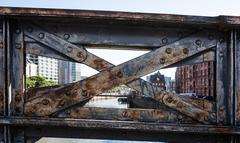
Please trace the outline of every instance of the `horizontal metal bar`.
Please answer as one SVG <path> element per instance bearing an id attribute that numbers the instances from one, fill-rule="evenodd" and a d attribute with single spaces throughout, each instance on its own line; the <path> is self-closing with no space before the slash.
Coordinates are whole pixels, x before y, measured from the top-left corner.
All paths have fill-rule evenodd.
<path id="1" fill-rule="evenodd" d="M 190 118 L 170 109 L 135 109 L 124 109 L 112 108 L 108 108 L 88 107 L 90 108 L 83 107 L 79 107 L 77 108 L 71 109 L 59 114 L 58 117 L 84 119 L 94 119 L 105 120 L 126 121 L 132 121 L 153 122 L 159 122 L 178 123 L 197 123 Z"/>
<path id="2" fill-rule="evenodd" d="M 183 133 L 198 133 L 219 134 L 240 134 L 240 128 L 238 127 L 228 126 L 206 125 L 200 125 L 182 124 L 160 123 L 150 123 L 142 122 L 124 121 L 120 121 L 98 120 L 79 119 L 59 118 L 50 118 L 18 117 L 0 117 L 0 124 L 2 125 L 17 126 L 29 126 L 27 127 L 34 126 L 38 127 L 45 126 L 51 126 L 72 127 L 78 128 L 99 129 L 119 129 L 140 131 L 155 131 L 162 132 Z"/>

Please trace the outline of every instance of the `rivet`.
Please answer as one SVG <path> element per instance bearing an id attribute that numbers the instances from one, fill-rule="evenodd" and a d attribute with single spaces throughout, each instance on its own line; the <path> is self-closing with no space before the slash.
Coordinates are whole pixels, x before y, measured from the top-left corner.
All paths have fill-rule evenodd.
<path id="1" fill-rule="evenodd" d="M 78 52 L 77 55 L 81 60 L 83 57 L 83 56 L 82 52 Z"/>
<path id="2" fill-rule="evenodd" d="M 224 36 L 223 38 L 222 36 L 219 40 L 220 44 L 221 43 L 225 42 Z"/>
<path id="3" fill-rule="evenodd" d="M 195 44 L 200 46 L 202 43 L 202 41 L 198 39 L 198 40 L 195 41 Z"/>
<path id="4" fill-rule="evenodd" d="M 165 52 L 168 54 L 171 54 L 172 50 L 171 48 L 166 48 Z"/>
<path id="5" fill-rule="evenodd" d="M 70 36 L 69 34 L 64 34 L 64 39 L 68 40 Z"/>
<path id="6" fill-rule="evenodd" d="M 33 30 L 33 28 L 31 27 L 27 27 L 27 31 L 30 32 L 34 31 Z"/>
<path id="7" fill-rule="evenodd" d="M 68 96 L 72 94 L 70 93 L 72 92 L 68 91 L 66 92 L 66 96 Z"/>
<path id="8" fill-rule="evenodd" d="M 213 119 L 217 118 L 216 117 L 216 115 L 217 114 L 214 113 L 210 114 L 210 117 Z"/>
<path id="9" fill-rule="evenodd" d="M 49 100 L 45 99 L 43 99 L 42 102 L 43 105 L 48 105 L 49 104 Z"/>
<path id="10" fill-rule="evenodd" d="M 164 64 L 165 63 L 165 59 L 164 58 L 160 58 L 160 64 Z"/>
<path id="11" fill-rule="evenodd" d="M 213 34 L 209 34 L 208 37 L 209 40 L 213 40 L 214 38 Z"/>
<path id="12" fill-rule="evenodd" d="M 39 33 L 39 38 L 42 39 L 43 39 L 45 35 L 43 34 L 45 33 Z"/>
<path id="13" fill-rule="evenodd" d="M 21 47 L 22 47 L 20 43 L 16 43 L 15 46 L 17 49 L 21 49 Z"/>
<path id="14" fill-rule="evenodd" d="M 67 52 L 72 52 L 72 47 L 67 47 Z"/>
<path id="15" fill-rule="evenodd" d="M 170 97 L 169 97 L 166 99 L 168 103 L 170 103 L 174 100 Z"/>
<path id="16" fill-rule="evenodd" d="M 183 106 L 183 103 L 179 102 L 178 104 L 177 102 L 177 107 L 180 108 L 184 107 Z"/>
<path id="17" fill-rule="evenodd" d="M 184 54 L 188 54 L 189 53 L 189 49 L 185 48 L 184 47 L 183 52 Z"/>
<path id="18" fill-rule="evenodd" d="M 162 41 L 163 44 L 167 44 L 168 43 L 168 39 L 167 38 L 163 38 Z"/>
<path id="19" fill-rule="evenodd" d="M 221 50 L 219 53 L 220 58 L 221 57 L 225 56 L 224 55 L 224 54 Z"/>
<path id="20" fill-rule="evenodd" d="M 15 28 L 15 33 L 18 34 L 22 31 L 21 30 L 17 28 L 16 30 Z"/>
<path id="21" fill-rule="evenodd" d="M 85 90 L 83 90 L 81 95 L 83 96 L 87 96 L 88 94 L 89 93 Z"/>

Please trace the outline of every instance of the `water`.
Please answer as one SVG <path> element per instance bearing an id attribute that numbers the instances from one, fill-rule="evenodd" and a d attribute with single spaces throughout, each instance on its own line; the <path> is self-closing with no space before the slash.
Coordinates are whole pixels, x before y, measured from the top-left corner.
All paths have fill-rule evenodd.
<path id="1" fill-rule="evenodd" d="M 36 143 L 154 143 L 152 142 L 136 141 L 128 141 L 110 140 L 98 140 L 80 139 L 75 139 L 57 138 L 45 138 L 45 137 L 41 139 Z M 96 107 L 113 108 L 128 108 L 128 104 L 126 103 L 121 103 L 117 100 L 120 98 L 126 98 L 124 97 L 95 97 L 89 101 L 84 107 Z M 159 142 L 153 142 L 155 143 L 161 143 Z"/>

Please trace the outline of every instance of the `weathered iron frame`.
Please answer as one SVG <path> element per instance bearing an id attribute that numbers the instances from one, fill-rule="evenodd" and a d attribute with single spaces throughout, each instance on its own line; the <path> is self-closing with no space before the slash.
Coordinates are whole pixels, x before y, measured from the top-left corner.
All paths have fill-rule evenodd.
<path id="1" fill-rule="evenodd" d="M 64 10 L 38 9 L 16 8 L 1 8 L 0 12 L 2 16 L 0 51 L 0 87 L 1 113 L 0 124 L 2 124 L 0 136 L 2 142 L 33 142 L 43 136 L 70 137 L 105 139 L 153 140 L 173 141 L 186 142 L 198 141 L 207 142 L 237 142 L 239 133 L 239 109 L 240 99 L 238 94 L 239 86 L 238 78 L 239 70 L 239 32 L 238 27 L 240 23 L 238 17 L 223 16 L 215 17 L 205 17 L 151 14 L 116 12 L 86 11 Z M 82 23 L 94 26 L 107 24 L 109 29 L 113 27 L 121 30 L 135 27 L 143 30 L 161 27 L 169 29 L 164 34 L 168 35 L 172 29 L 178 28 L 189 29 L 190 32 L 198 33 L 200 31 L 215 33 L 206 37 L 210 41 L 214 39 L 216 44 L 214 47 L 207 47 L 198 49 L 198 52 L 207 50 L 208 54 L 205 53 L 206 60 L 212 60 L 209 48 L 214 48 L 216 63 L 216 103 L 213 104 L 208 101 L 197 99 L 188 99 L 178 98 L 173 95 L 171 101 L 181 102 L 184 105 L 191 102 L 191 109 L 196 109 L 196 113 L 202 112 L 201 115 L 205 115 L 209 111 L 217 114 L 207 114 L 207 119 L 200 116 L 193 121 L 184 115 L 179 116 L 178 111 L 174 111 L 167 108 L 163 108 L 160 103 L 157 111 L 150 109 L 144 110 L 135 110 L 132 112 L 140 114 L 138 117 L 132 117 L 130 110 L 126 111 L 122 111 L 121 116 L 116 119 L 120 120 L 123 119 L 123 121 L 110 120 L 103 117 L 104 121 L 100 118 L 74 119 L 69 117 L 81 118 L 80 112 L 91 113 L 98 110 L 95 115 L 102 114 L 107 111 L 111 111 L 114 109 L 98 109 L 76 108 L 69 115 L 69 110 L 48 118 L 49 113 L 36 115 L 45 117 L 34 117 L 32 112 L 24 111 L 25 105 L 30 95 L 46 89 L 44 88 L 40 90 L 36 89 L 25 92 L 24 75 L 25 77 L 25 52 L 30 53 L 49 56 L 65 60 L 73 56 L 72 60 L 78 61 L 82 61 L 87 53 L 83 52 L 81 56 L 73 57 L 75 55 L 59 56 L 50 50 L 43 54 L 41 50 L 47 48 L 42 45 L 43 43 L 33 46 L 31 44 L 35 44 L 30 33 L 35 30 L 39 25 L 49 31 L 48 27 L 44 23 L 54 23 Z M 107 35 L 100 35 L 100 44 L 93 40 L 85 41 L 84 47 L 117 48 L 143 49 L 147 48 L 156 51 L 157 48 L 166 45 L 166 37 L 161 37 L 160 41 L 163 45 L 153 43 L 151 46 L 151 38 L 148 32 L 141 35 L 150 38 L 150 42 L 144 45 L 138 44 L 131 44 L 131 36 L 122 38 L 118 37 L 110 42 L 101 42 Z M 177 120 L 170 120 L 163 118 L 151 121 L 151 116 L 147 119 L 135 121 L 134 119 L 141 119 L 144 112 L 153 114 L 153 117 L 165 112 L 173 114 Z M 106 62 L 104 65 L 109 65 L 110 69 L 106 67 L 98 67 L 99 63 L 95 65 L 100 71 L 114 73 L 114 66 Z M 82 46 L 70 41 L 68 43 L 72 48 L 71 50 L 75 51 L 81 50 Z M 164 104 L 171 108 L 178 109 L 177 104 L 167 104 L 170 99 L 166 98 Z M 39 32 L 37 38 L 43 39 L 46 33 Z M 189 63 L 201 62 L 202 58 L 195 58 Z M 177 60 L 175 65 L 188 64 L 188 61 L 177 62 Z M 64 41 L 68 41 L 69 35 L 62 34 Z M 169 54 L 167 47 L 159 53 Z M 175 48 L 172 52 L 184 51 L 184 49 L 179 48 Z M 123 77 L 124 73 L 117 72 L 113 75 Z M 205 39 L 200 36 L 195 36 L 204 43 Z M 151 98 L 163 100 L 162 95 Z M 203 104 L 211 107 L 203 108 L 198 107 Z M 185 33 L 180 33 L 179 40 L 183 38 Z M 171 138 L 173 135 L 179 137 L 175 140 Z M 139 97 L 139 100 L 146 100 L 145 97 Z M 160 64 L 166 62 L 159 58 Z M 192 52 L 187 48 L 184 53 Z M 198 41 L 194 40 L 194 44 L 199 45 Z M 40 19 L 43 25 L 36 21 Z M 66 134 L 66 130 L 69 130 L 70 134 Z M 116 32 L 116 35 L 125 34 Z M 125 42 L 130 39 L 129 45 Z M 181 141 L 182 138 L 187 136 L 189 140 L 185 138 Z M 125 33 L 132 34 L 130 30 Z M 116 39 L 122 39 L 118 43 Z M 201 135 L 193 135 L 198 132 Z M 60 32 L 65 32 L 61 28 Z M 33 107 L 29 105 L 29 110 Z M 147 92 L 143 89 L 142 93 Z M 57 33 L 55 36 L 60 37 Z M 157 89 L 153 90 L 162 92 Z M 171 39 L 168 42 L 175 39 Z"/>

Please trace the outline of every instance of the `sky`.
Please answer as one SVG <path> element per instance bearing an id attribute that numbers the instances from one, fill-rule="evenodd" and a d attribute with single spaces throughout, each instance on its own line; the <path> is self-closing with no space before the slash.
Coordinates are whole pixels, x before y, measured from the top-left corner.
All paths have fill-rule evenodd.
<path id="1" fill-rule="evenodd" d="M 24 7 L 47 8 L 53 8 L 76 9 L 98 10 L 115 11 L 142 12 L 149 13 L 157 13 L 172 14 L 189 15 L 208 16 L 229 15 L 240 16 L 240 10 L 239 6 L 240 2 L 239 0 L 181 0 L 21 0 L 0 0 L 0 6 Z M 111 62 L 116 65 L 136 57 L 147 52 L 142 52 L 120 51 L 104 50 L 91 50 L 89 51 Z M 94 70 L 89 69 L 85 66 L 82 66 L 82 72 L 81 70 L 83 76 L 88 76 L 98 73 Z M 166 76 L 174 78 L 175 68 L 171 68 L 173 69 L 161 70 L 160 72 Z"/>

